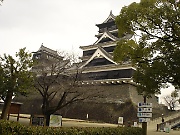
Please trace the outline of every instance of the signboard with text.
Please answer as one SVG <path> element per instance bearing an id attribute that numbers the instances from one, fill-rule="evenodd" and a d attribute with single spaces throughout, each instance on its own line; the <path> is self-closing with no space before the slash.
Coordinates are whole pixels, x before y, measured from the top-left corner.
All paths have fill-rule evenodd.
<path id="1" fill-rule="evenodd" d="M 137 117 L 139 118 L 139 122 L 146 122 L 150 121 L 150 119 L 152 116 L 152 103 L 138 103 L 138 108 L 137 112 L 138 110 Z"/>
<path id="2" fill-rule="evenodd" d="M 30 120 L 31 124 L 31 125 L 40 126 L 44 126 L 45 124 L 45 120 L 44 115 L 31 115 L 31 122 Z"/>
<path id="3" fill-rule="evenodd" d="M 151 118 L 152 117 L 152 113 L 137 113 L 137 117 L 147 118 Z"/>
<path id="4" fill-rule="evenodd" d="M 118 124 L 123 125 L 123 117 L 119 117 L 118 120 Z"/>
<path id="5" fill-rule="evenodd" d="M 150 118 L 139 118 L 139 122 L 149 122 L 150 120 Z"/>
<path id="6" fill-rule="evenodd" d="M 152 103 L 138 103 L 138 107 L 151 108 L 152 108 Z"/>
<path id="7" fill-rule="evenodd" d="M 138 108 L 138 112 L 152 112 L 152 108 Z"/>
<path id="8" fill-rule="evenodd" d="M 61 127 L 62 125 L 62 116 L 58 115 L 50 115 L 50 125 L 48 126 L 53 127 Z"/>

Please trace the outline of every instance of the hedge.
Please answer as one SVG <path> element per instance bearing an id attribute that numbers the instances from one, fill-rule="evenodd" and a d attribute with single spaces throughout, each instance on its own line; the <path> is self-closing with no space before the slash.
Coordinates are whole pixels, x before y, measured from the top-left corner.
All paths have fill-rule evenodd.
<path id="1" fill-rule="evenodd" d="M 76 127 L 65 127 L 55 128 L 49 127 L 31 126 L 25 126 L 16 122 L 0 120 L 0 135 L 142 135 L 142 130 L 141 128 L 133 127 L 111 127 L 82 127 L 84 128 Z"/>

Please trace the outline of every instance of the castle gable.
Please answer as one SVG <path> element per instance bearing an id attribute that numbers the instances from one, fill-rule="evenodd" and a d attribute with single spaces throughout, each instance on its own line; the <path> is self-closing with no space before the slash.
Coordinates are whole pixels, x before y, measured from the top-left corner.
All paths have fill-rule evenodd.
<path id="1" fill-rule="evenodd" d="M 110 33 L 107 31 L 105 32 L 104 32 L 102 36 L 93 44 L 96 44 L 106 42 L 113 41 L 117 41 L 118 39 L 118 38 L 114 36 Z"/>
<path id="2" fill-rule="evenodd" d="M 113 57 L 105 51 L 102 47 L 98 47 L 98 48 L 90 58 L 90 59 L 85 62 L 81 67 L 82 68 L 89 64 L 92 60 L 99 58 L 104 58 L 109 61 L 109 63 L 113 64 L 117 64 L 117 63 L 113 61 Z"/>

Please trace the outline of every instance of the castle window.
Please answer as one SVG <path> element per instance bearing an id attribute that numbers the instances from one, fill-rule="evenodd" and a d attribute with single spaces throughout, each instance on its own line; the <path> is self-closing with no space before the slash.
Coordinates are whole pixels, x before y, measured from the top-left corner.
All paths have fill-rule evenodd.
<path id="1" fill-rule="evenodd" d="M 35 59 L 40 59 L 41 55 L 35 55 Z"/>

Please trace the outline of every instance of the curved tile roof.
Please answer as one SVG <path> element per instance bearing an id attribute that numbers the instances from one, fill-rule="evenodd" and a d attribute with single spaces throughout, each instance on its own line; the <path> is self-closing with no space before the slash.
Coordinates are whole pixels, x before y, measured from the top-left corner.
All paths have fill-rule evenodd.
<path id="1" fill-rule="evenodd" d="M 89 59 L 90 60 L 88 60 L 79 68 L 83 68 L 85 66 L 91 61 L 95 58 L 98 57 L 102 56 L 108 60 L 109 61 L 117 65 L 117 63 L 113 61 L 113 57 L 102 48 L 103 47 L 98 46 L 98 48 L 94 53 Z"/>
<path id="2" fill-rule="evenodd" d="M 103 38 L 107 38 L 107 37 L 111 39 L 112 41 L 116 41 L 120 39 L 118 38 L 113 35 L 108 31 L 105 31 L 102 35 L 94 44 L 98 44 Z"/>

